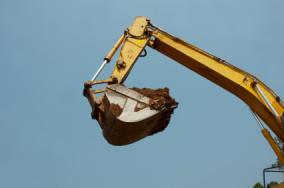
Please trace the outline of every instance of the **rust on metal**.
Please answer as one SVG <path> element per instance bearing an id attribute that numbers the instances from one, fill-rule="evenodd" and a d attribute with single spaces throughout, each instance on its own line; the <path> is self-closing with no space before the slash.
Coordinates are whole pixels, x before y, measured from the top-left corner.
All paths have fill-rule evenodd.
<path id="1" fill-rule="evenodd" d="M 150 106 L 154 108 L 155 109 L 159 109 L 171 107 L 179 105 L 178 104 L 175 100 L 175 99 L 170 96 L 169 92 L 169 88 L 165 87 L 165 88 L 154 89 L 146 88 L 137 88 L 135 87 L 131 89 L 146 96 L 150 98 Z"/>
<path id="2" fill-rule="evenodd" d="M 168 88 L 157 89 L 141 88 L 143 89 L 135 88 L 130 89 L 120 84 L 112 84 L 107 86 L 104 93 L 98 99 L 95 92 L 90 88 L 85 89 L 85 94 L 92 108 L 92 117 L 97 120 L 103 132 L 105 138 L 111 145 L 125 145 L 133 143 L 155 133 L 163 131 L 169 123 L 172 114 L 178 103 L 170 96 Z"/>
<path id="3" fill-rule="evenodd" d="M 110 110 L 114 116 L 118 117 L 122 112 L 122 108 L 117 104 L 112 103 L 111 105 L 110 103 L 110 108 L 109 106 Z"/>

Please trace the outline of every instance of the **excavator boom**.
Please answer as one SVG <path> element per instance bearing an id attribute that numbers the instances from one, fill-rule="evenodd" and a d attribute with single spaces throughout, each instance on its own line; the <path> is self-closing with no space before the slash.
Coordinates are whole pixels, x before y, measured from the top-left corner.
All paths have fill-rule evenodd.
<path id="1" fill-rule="evenodd" d="M 155 110 L 151 106 L 151 99 L 144 98 L 146 102 L 138 101 L 145 96 L 141 96 L 136 92 L 121 85 L 127 77 L 139 57 L 145 55 L 145 48 L 148 46 L 172 59 L 237 96 L 248 105 L 255 115 L 265 122 L 268 128 L 263 127 L 262 132 L 276 154 L 281 164 L 284 164 L 284 157 L 282 149 L 271 136 L 268 130 L 269 128 L 283 143 L 284 139 L 284 107 L 283 103 L 277 95 L 267 86 L 256 77 L 234 66 L 223 60 L 200 49 L 195 46 L 169 34 L 161 29 L 155 26 L 145 17 L 136 17 L 131 27 L 127 29 L 104 59 L 103 66 L 110 62 L 116 51 L 121 48 L 112 73 L 108 79 L 98 81 L 93 79 L 85 83 L 84 93 L 91 105 L 93 110 L 92 114 L 94 118 L 98 120 L 101 126 L 104 131 L 113 134 L 116 132 L 116 139 L 121 141 L 114 141 L 113 144 L 118 145 L 123 145 L 132 143 L 145 137 L 151 135 L 151 131 L 158 127 L 157 125 L 165 119 L 163 126 L 168 123 L 174 108 L 176 108 L 178 104 L 169 106 L 163 110 L 159 109 L 152 113 L 151 110 Z M 134 113 L 135 110 L 129 110 L 128 106 L 125 101 L 130 99 L 135 101 L 141 105 L 146 105 L 144 117 L 135 121 L 128 121 L 140 115 Z M 109 111 L 110 99 L 114 103 L 117 101 L 123 101 L 119 105 L 125 114 L 123 122 L 121 122 L 121 117 L 109 117 Z M 101 91 L 92 89 L 92 85 L 103 83 L 110 84 L 107 88 Z M 104 93 L 102 99 L 96 98 L 96 94 L 100 92 Z M 120 87 L 119 91 L 112 88 L 113 86 Z M 140 129 L 133 131 L 128 127 L 135 128 Z M 111 136 L 106 136 L 107 140 Z M 135 122 L 140 122 L 136 125 L 135 126 Z M 124 129 L 129 131 L 122 131 Z M 117 130 L 114 130 L 116 126 Z"/>

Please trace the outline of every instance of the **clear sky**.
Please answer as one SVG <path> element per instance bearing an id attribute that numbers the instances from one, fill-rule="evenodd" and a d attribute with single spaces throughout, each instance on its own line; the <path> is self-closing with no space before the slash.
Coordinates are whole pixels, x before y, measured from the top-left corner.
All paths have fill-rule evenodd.
<path id="1" fill-rule="evenodd" d="M 173 117 L 168 128 L 163 132 L 128 146 L 120 147 L 111 146 L 104 140 L 97 122 L 90 119 L 90 108 L 86 100 L 82 95 L 83 82 L 89 79 L 99 66 L 103 58 L 127 26 L 131 24 L 135 16 L 141 15 L 149 17 L 154 24 L 179 37 L 256 75 L 280 95 L 284 97 L 284 81 L 283 77 L 284 63 L 284 35 L 284 2 L 280 0 L 240 0 L 236 1 L 224 0 L 177 0 L 171 1 L 159 0 L 155 1 L 113 0 L 48 0 L 0 0 L 0 82 L 1 86 L 0 113 L 0 187 L 7 188 L 79 188 L 108 188 L 112 187 L 131 188 L 149 188 L 222 187 L 241 188 L 250 187 L 258 181 L 262 181 L 262 169 L 270 165 L 276 158 L 244 103 L 234 96 L 182 66 L 148 48 L 148 56 L 138 61 L 125 85 L 129 86 L 157 88 L 166 86 L 171 89 L 171 93 L 180 104 Z M 100 78 L 106 78 L 113 67 L 112 63 Z M 273 176 L 277 181 L 281 176 Z"/>

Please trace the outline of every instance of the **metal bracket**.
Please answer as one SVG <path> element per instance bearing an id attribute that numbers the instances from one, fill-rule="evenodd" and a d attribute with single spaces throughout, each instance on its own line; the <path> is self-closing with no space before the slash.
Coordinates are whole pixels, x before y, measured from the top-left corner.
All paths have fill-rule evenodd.
<path id="1" fill-rule="evenodd" d="M 266 174 L 267 172 L 272 173 L 272 172 L 275 173 L 275 172 L 278 173 L 284 173 L 284 171 L 283 167 L 282 167 L 277 164 L 275 165 L 273 165 L 270 167 L 263 169 L 263 184 L 264 188 L 268 187 L 266 185 Z"/>
<path id="2" fill-rule="evenodd" d="M 86 96 L 87 96 L 87 95 L 86 91 L 92 88 L 92 86 L 100 84 L 108 83 L 106 84 L 112 84 L 116 83 L 116 78 L 110 77 L 112 78 L 104 79 L 106 80 L 101 80 L 91 81 L 93 80 L 87 81 L 85 82 L 84 85 L 83 95 Z M 95 93 L 95 94 L 104 92 L 105 91 L 105 87 L 104 89 L 98 89 L 92 91 Z"/>

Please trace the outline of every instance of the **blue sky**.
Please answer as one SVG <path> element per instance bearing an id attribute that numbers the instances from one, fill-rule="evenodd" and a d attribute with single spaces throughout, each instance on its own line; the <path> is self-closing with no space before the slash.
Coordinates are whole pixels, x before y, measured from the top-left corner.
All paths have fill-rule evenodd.
<path id="1" fill-rule="evenodd" d="M 0 187 L 11 188 L 23 187 L 28 188 L 72 187 L 98 188 L 121 187 L 128 188 L 161 187 L 165 188 L 180 187 L 225 187 L 229 186 L 233 188 L 250 187 L 257 181 L 261 181 L 262 169 L 276 160 L 275 156 L 260 132 L 246 105 L 236 97 L 173 61 L 148 48 L 148 56 L 138 61 L 126 82 L 127 86 L 159 88 L 167 86 L 180 104 L 174 115 L 168 128 L 161 133 L 125 147 L 115 147 L 107 144 L 96 121 L 90 119 L 90 108 L 86 100 L 82 95 L 83 82 L 90 79 L 105 55 L 125 29 L 131 24 L 135 16 L 141 15 L 149 17 L 154 24 L 177 36 L 257 76 L 284 98 L 283 62 L 284 56 L 284 23 L 283 1 L 279 0 L 266 1 L 262 0 L 253 0 L 249 1 L 207 0 L 192 1 L 186 0 L 165 1 L 103 0 L 52 0 L 48 1 L 32 0 L 0 0 L 0 82 L 1 86 L 0 109 Z M 112 68 L 113 62 L 101 76 L 106 79 Z M 277 180 L 282 176 L 272 176 Z"/>

